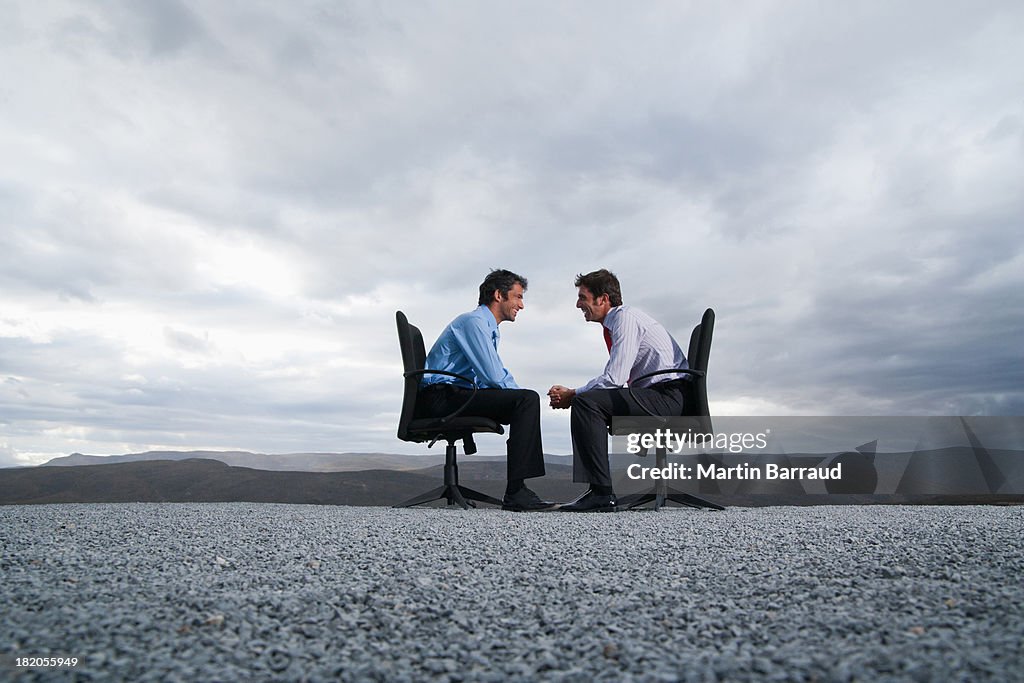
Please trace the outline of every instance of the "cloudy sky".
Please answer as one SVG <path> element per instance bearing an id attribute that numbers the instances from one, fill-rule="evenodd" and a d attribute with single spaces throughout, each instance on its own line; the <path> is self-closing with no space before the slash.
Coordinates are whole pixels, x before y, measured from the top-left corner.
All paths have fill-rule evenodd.
<path id="1" fill-rule="evenodd" d="M 599 371 L 606 357 L 600 330 L 575 311 L 574 274 L 606 266 L 620 275 L 626 301 L 652 313 L 684 341 L 708 305 L 718 316 L 709 383 L 713 413 L 740 415 L 1024 415 L 1024 9 L 1019 2 L 648 2 L 362 2 L 6 1 L 0 8 L 0 465 L 33 464 L 74 451 L 105 455 L 159 448 L 241 449 L 264 452 L 426 452 L 394 438 L 402 381 L 393 313 L 402 309 L 431 341 L 452 317 L 475 306 L 477 286 L 491 267 L 506 267 L 530 278 L 525 311 L 503 328 L 502 356 L 520 384 L 544 391 L 553 383 L 580 385 Z M 543 410 L 546 451 L 569 452 L 567 414 Z M 502 453 L 503 440 L 484 437 L 480 452 Z"/>

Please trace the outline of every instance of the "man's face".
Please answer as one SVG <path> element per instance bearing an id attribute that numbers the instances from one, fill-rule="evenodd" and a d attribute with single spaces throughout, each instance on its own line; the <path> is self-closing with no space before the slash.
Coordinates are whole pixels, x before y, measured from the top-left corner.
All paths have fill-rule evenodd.
<path id="1" fill-rule="evenodd" d="M 582 311 L 586 320 L 592 322 L 602 322 L 612 307 L 608 295 L 602 295 L 596 298 L 592 294 L 586 286 L 578 286 L 578 297 L 576 307 Z"/>
<path id="2" fill-rule="evenodd" d="M 519 310 L 525 308 L 524 299 L 524 290 L 520 283 L 515 283 L 504 298 L 499 291 L 495 291 L 498 297 L 499 311 L 498 322 L 514 321 Z"/>

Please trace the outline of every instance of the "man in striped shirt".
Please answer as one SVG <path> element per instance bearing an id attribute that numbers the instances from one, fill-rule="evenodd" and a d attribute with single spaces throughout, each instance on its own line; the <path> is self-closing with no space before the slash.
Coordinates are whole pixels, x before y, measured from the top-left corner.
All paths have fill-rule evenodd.
<path id="1" fill-rule="evenodd" d="M 627 386 L 632 386 L 634 394 L 652 411 L 663 416 L 682 415 L 688 395 L 685 384 L 688 380 L 684 374 L 667 373 L 633 383 L 638 378 L 653 371 L 687 367 L 686 357 L 678 344 L 661 324 L 639 309 L 623 305 L 618 278 L 606 268 L 576 277 L 575 285 L 578 289 L 577 307 L 588 321 L 602 324 L 610 357 L 602 373 L 576 390 L 555 384 L 548 392 L 551 407 L 562 409 L 571 408 L 571 430 L 574 458 L 574 481 L 590 483 L 590 489 L 581 497 L 560 509 L 579 512 L 616 511 L 617 503 L 613 490 L 608 457 L 608 426 L 613 416 L 647 415 L 633 398 Z"/>

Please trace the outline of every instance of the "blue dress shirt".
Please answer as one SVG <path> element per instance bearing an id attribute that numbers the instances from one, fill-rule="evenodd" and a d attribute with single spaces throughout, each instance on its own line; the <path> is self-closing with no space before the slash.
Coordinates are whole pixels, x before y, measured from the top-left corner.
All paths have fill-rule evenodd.
<path id="1" fill-rule="evenodd" d="M 451 372 L 475 379 L 479 388 L 519 389 L 512 375 L 504 368 L 497 349 L 500 336 L 496 319 L 487 306 L 481 305 L 476 309 L 458 316 L 444 329 L 427 356 L 425 365 L 427 369 Z M 426 374 L 422 381 L 424 386 L 432 384 L 453 383 L 458 386 L 470 386 L 460 380 L 448 376 Z"/>

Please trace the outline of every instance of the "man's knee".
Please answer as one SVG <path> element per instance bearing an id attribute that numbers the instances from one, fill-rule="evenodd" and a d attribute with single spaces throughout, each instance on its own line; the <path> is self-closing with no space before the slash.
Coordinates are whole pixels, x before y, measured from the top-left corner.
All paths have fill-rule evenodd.
<path id="1" fill-rule="evenodd" d="M 521 406 L 525 407 L 536 406 L 539 410 L 540 400 L 538 393 L 531 389 L 516 389 L 517 403 Z"/>
<path id="2" fill-rule="evenodd" d="M 517 411 L 527 413 L 537 413 L 539 416 L 540 408 L 540 397 L 536 391 L 529 389 L 520 389 L 516 391 L 516 407 Z"/>
<path id="3" fill-rule="evenodd" d="M 570 417 L 570 424 L 578 427 L 584 424 L 588 424 L 599 417 L 603 422 L 607 419 L 601 402 L 593 392 L 583 392 L 575 395 L 571 404 Z"/>
<path id="4" fill-rule="evenodd" d="M 507 415 L 507 424 L 511 425 L 514 430 L 525 429 L 536 431 L 539 435 L 540 423 L 540 399 L 536 391 L 525 389 L 516 390 L 515 402 Z"/>
<path id="5" fill-rule="evenodd" d="M 578 411 L 583 412 L 592 412 L 599 409 L 599 405 L 594 393 L 589 392 L 577 393 L 572 399 L 571 410 L 574 412 Z"/>

